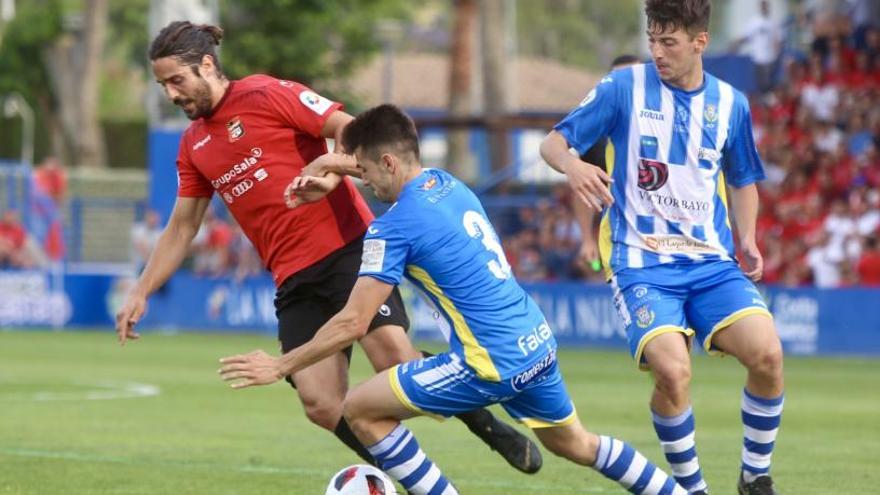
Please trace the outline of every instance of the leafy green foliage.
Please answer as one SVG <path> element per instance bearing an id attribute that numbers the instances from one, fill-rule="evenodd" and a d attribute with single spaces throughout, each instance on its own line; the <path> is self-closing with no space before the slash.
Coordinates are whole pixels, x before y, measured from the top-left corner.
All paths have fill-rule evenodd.
<path id="1" fill-rule="evenodd" d="M 224 70 L 230 78 L 236 78 L 258 72 L 295 80 L 308 84 L 318 80 L 343 77 L 349 74 L 379 48 L 377 23 L 384 19 L 403 19 L 407 17 L 412 3 L 405 0 L 341 0 L 332 2 L 319 0 L 225 0 L 221 5 L 221 24 L 225 30 L 221 58 Z"/>
<path id="2" fill-rule="evenodd" d="M 545 56 L 569 64 L 604 71 L 611 59 L 623 52 L 637 52 L 635 41 L 640 28 L 642 2 L 638 0 L 545 0 L 538 2 L 527 0 L 517 0 L 517 43 L 519 51 L 522 55 Z"/>

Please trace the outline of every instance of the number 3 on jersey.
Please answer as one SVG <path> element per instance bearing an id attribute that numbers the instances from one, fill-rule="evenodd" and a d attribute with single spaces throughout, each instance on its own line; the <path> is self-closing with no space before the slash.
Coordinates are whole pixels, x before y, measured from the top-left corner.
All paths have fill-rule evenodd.
<path id="1" fill-rule="evenodd" d="M 510 278 L 511 274 L 511 268 L 506 258 L 498 238 L 492 227 L 486 218 L 478 212 L 473 210 L 468 210 L 463 217 L 463 224 L 466 231 L 470 237 L 481 240 L 485 248 L 493 253 L 498 258 L 491 260 L 486 264 L 495 277 L 502 280 Z"/>

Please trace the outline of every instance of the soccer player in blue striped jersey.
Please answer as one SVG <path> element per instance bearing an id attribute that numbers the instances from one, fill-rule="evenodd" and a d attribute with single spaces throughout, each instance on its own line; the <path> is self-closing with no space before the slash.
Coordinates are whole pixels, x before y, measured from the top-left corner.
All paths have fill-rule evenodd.
<path id="1" fill-rule="evenodd" d="M 686 495 L 686 489 L 623 441 L 587 432 L 580 423 L 558 367 L 556 340 L 541 311 L 515 280 L 498 239 L 478 199 L 466 185 L 444 171 L 420 167 L 416 127 L 406 115 L 393 105 L 382 105 L 362 113 L 344 129 L 343 148 L 354 151 L 364 181 L 380 200 L 393 203 L 389 210 L 371 224 L 365 237 L 360 276 L 344 309 L 323 326 L 312 341 L 276 359 L 259 351 L 223 359 L 222 376 L 238 387 L 270 383 L 354 342 L 365 332 L 371 315 L 377 312 L 388 293 L 406 277 L 424 291 L 449 335 L 450 349 L 442 354 L 392 367 L 353 389 L 346 400 L 343 413 L 381 468 L 414 494 L 457 494 L 456 489 L 420 447 L 413 434 L 399 421 L 416 416 L 446 417 L 491 404 L 500 404 L 513 418 L 531 428 L 547 449 L 580 465 L 591 467 L 633 493 Z M 327 178 L 306 179 L 318 188 Z"/>
<path id="2" fill-rule="evenodd" d="M 688 394 L 691 374 L 689 347 L 694 337 L 711 354 L 727 353 L 736 357 L 748 371 L 742 397 L 743 441 L 739 494 L 775 494 L 769 473 L 771 455 L 779 425 L 783 401 L 782 349 L 766 304 L 753 283 L 761 278 L 763 261 L 755 240 L 758 195 L 755 183 L 765 177 L 754 143 L 747 99 L 728 84 L 703 71 L 702 54 L 709 43 L 710 0 L 647 0 L 648 35 L 653 62 L 613 71 L 547 136 L 541 147 L 542 156 L 552 167 L 565 174 L 578 199 L 602 213 L 599 236 L 600 252 L 628 338 L 632 355 L 640 367 L 651 371 L 656 384 L 650 402 L 654 425 L 675 477 L 692 493 L 708 493 L 695 450 L 695 423 Z M 607 173 L 578 159 L 569 149 L 581 153 L 607 135 L 615 151 Z M 738 265 L 729 214 L 735 222 L 742 257 Z M 727 203 L 726 188 L 730 187 L 732 204 Z"/>

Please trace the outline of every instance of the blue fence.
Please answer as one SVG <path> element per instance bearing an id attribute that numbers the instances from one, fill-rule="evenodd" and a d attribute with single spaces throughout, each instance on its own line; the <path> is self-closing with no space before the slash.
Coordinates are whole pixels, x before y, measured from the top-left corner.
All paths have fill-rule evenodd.
<path id="1" fill-rule="evenodd" d="M 880 289 L 858 288 L 828 290 L 807 288 L 799 289 L 767 287 L 765 293 L 786 351 L 791 354 L 840 354 L 880 356 L 880 312 L 873 310 L 880 298 Z M 87 273 L 0 272 L 0 328 L 39 327 L 105 327 L 109 332 L 113 325 L 113 315 L 123 300 L 132 280 L 127 276 Z M 268 277 L 237 282 L 230 279 L 204 279 L 182 273 L 177 275 L 157 294 L 151 298 L 148 313 L 139 327 L 146 329 L 176 329 L 219 332 L 256 332 L 274 336 L 276 324 L 273 301 L 275 289 Z M 544 311 L 561 345 L 624 348 L 626 344 L 607 286 L 571 282 L 530 284 L 525 286 Z M 435 315 L 411 287 L 403 286 L 403 292 L 413 324 L 412 333 L 415 339 L 436 340 L 441 338 L 435 323 Z"/>

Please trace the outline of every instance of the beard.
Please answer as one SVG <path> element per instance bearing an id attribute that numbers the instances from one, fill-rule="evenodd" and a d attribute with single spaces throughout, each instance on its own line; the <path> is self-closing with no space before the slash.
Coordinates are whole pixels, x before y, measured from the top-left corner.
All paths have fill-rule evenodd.
<path id="1" fill-rule="evenodd" d="M 194 121 L 208 114 L 212 111 L 212 105 L 211 90 L 207 82 L 202 79 L 201 83 L 192 96 L 188 98 L 184 97 L 175 98 L 172 102 L 183 110 L 187 118 Z"/>

